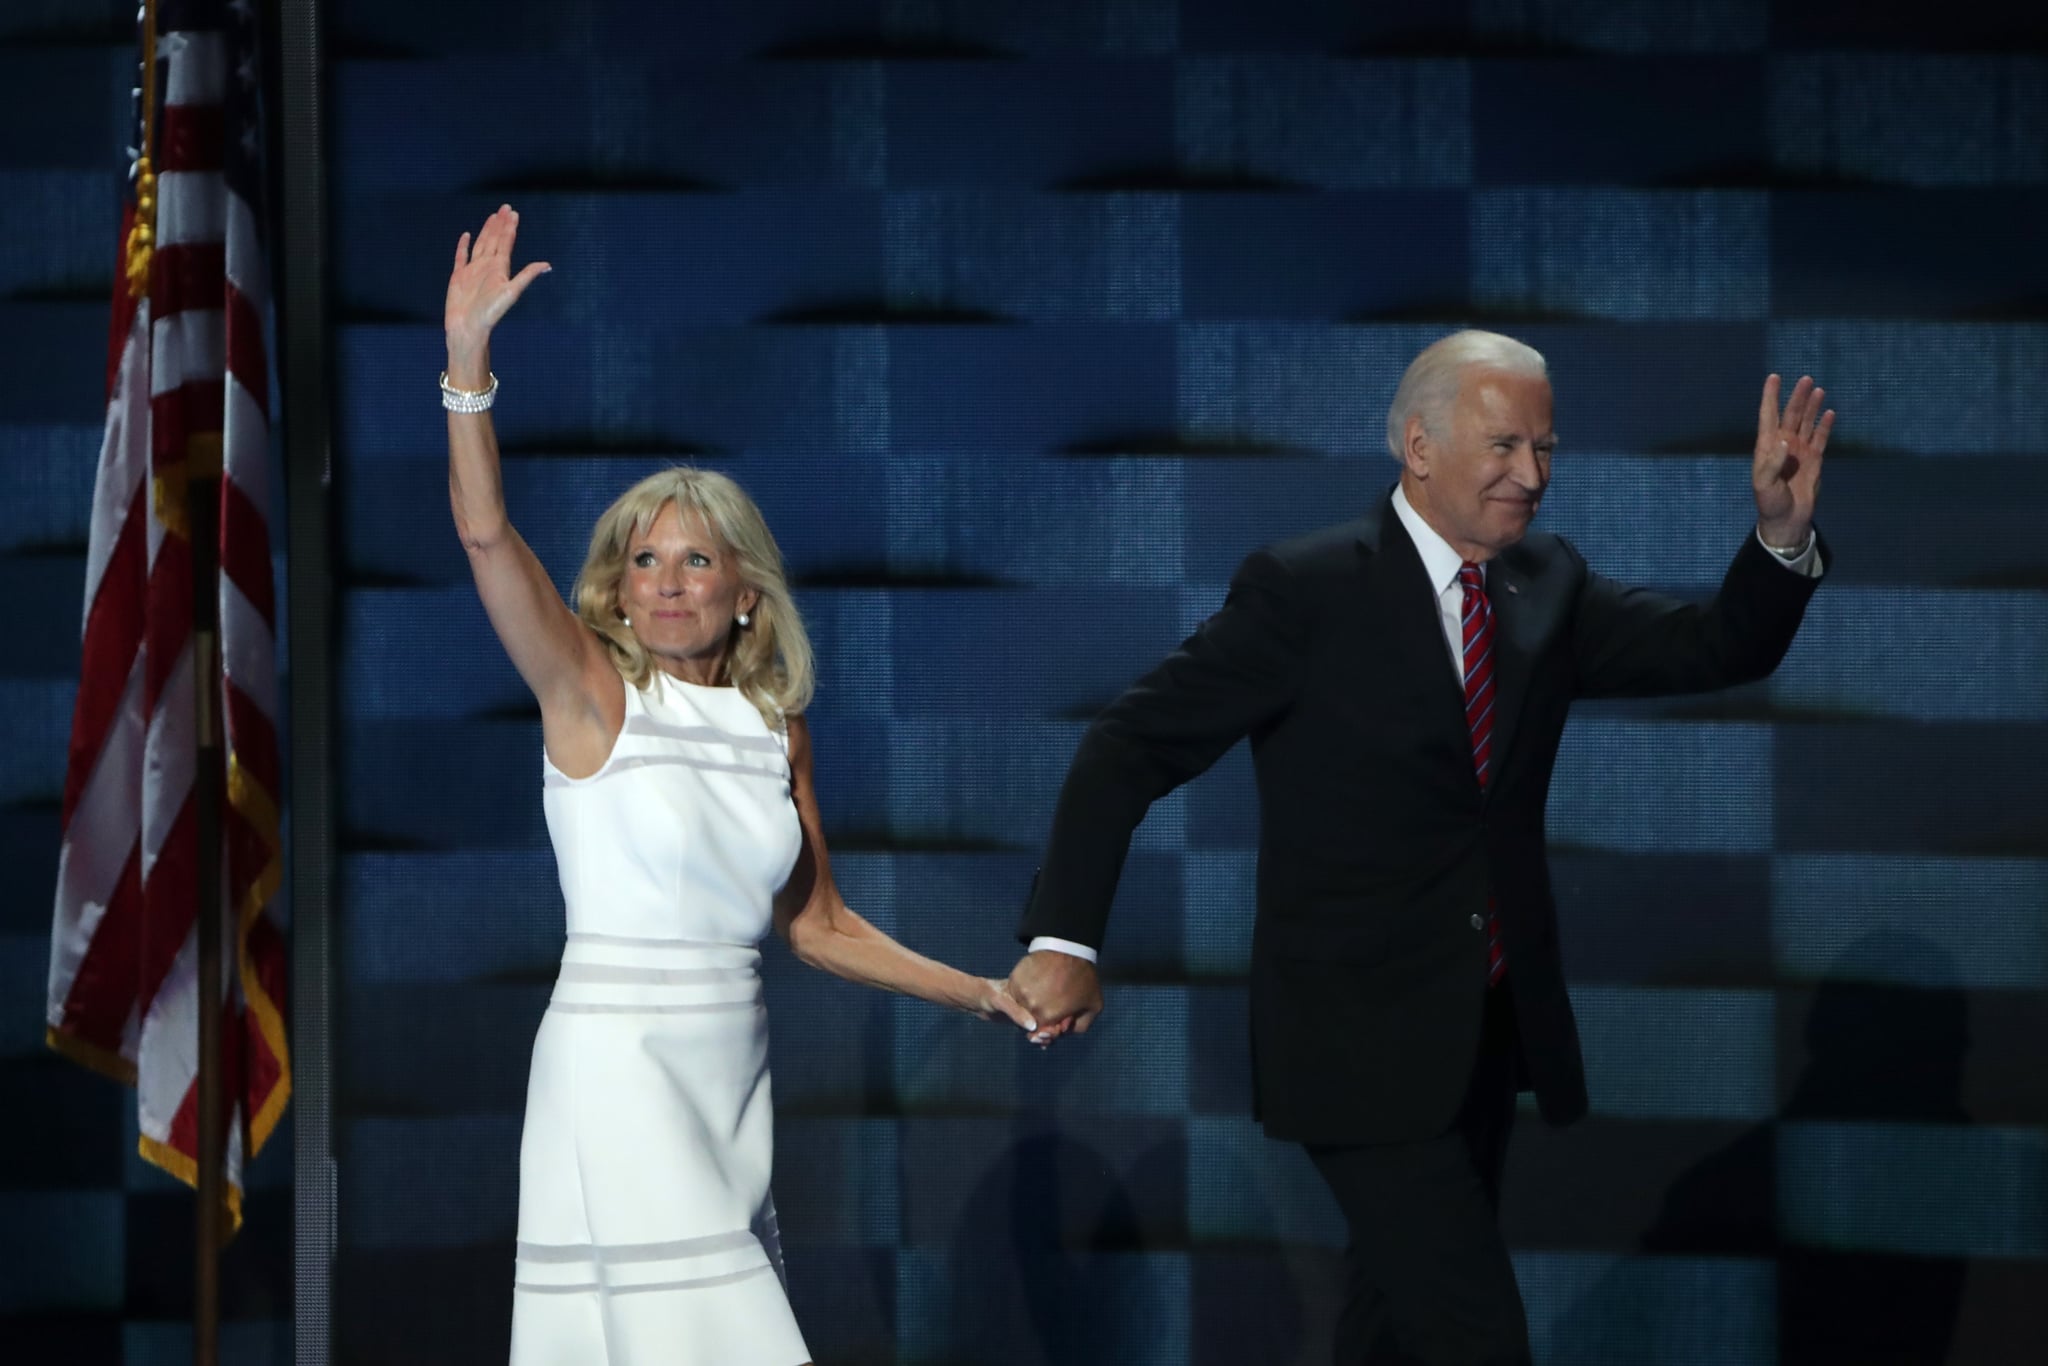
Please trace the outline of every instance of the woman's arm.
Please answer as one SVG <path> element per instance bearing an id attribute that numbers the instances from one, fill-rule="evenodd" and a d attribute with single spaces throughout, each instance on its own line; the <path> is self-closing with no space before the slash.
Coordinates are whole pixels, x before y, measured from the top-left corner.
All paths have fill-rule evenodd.
<path id="1" fill-rule="evenodd" d="M 1029 1031 L 1037 1027 L 1024 1009 L 1003 991 L 1001 982 L 978 978 L 910 951 L 846 906 L 833 881 L 814 788 L 808 725 L 801 716 L 789 719 L 789 755 L 792 773 L 792 794 L 802 827 L 802 846 L 795 869 L 774 902 L 774 926 L 802 962 L 847 979 L 962 1010 L 985 1019 L 1005 1018 Z"/>
<path id="2" fill-rule="evenodd" d="M 519 674 L 541 704 L 550 753 L 563 763 L 563 751 L 595 747 L 598 763 L 609 738 L 583 723 L 595 718 L 595 682 L 611 671 L 600 640 L 566 607 L 542 565 L 507 519 L 499 455 L 490 413 L 447 413 L 449 444 L 449 488 L 453 517 L 487 615 Z M 551 269 L 545 262 L 531 263 L 514 276 L 508 271 L 517 231 L 517 214 L 505 205 L 488 219 L 473 241 L 466 232 L 457 245 L 444 313 L 448 352 L 448 383 L 459 390 L 482 391 L 490 385 L 489 342 L 491 332 L 535 278 Z"/>

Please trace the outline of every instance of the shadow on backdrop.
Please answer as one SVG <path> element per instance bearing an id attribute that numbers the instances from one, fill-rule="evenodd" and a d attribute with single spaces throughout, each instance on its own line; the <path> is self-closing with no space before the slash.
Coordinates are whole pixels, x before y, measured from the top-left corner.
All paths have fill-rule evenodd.
<path id="1" fill-rule="evenodd" d="M 1069 1132 L 1025 1130 L 973 1187 L 962 1206 L 949 1260 L 941 1331 L 950 1350 L 944 1359 L 977 1366 L 1089 1366 L 1171 1359 L 1161 1348 L 1161 1335 L 1185 1330 L 1186 1301 L 1163 1276 L 1157 1258 L 1139 1255 L 1158 1246 L 1165 1229 L 1149 1228 L 1146 1210 L 1163 1208 L 1145 1192 L 1176 1193 L 1185 1188 L 1184 1154 L 1165 1145 L 1145 1148 L 1127 1170 Z M 1009 1249 L 1009 1256 L 988 1256 L 991 1244 Z"/>
<path id="2" fill-rule="evenodd" d="M 1649 1255 L 1753 1259 L 1776 1267 L 1776 1360 L 1780 1366 L 1942 1366 L 1954 1342 L 1968 1261 L 1953 1256 L 1919 1256 L 1853 1247 L 1859 1229 L 1906 1227 L 1925 1211 L 1886 1210 L 1906 1196 L 1854 1171 L 1830 1172 L 1835 1182 L 1824 1191 L 1794 1174 L 1811 1163 L 1794 1160 L 1800 1124 L 1967 1126 L 1961 1095 L 1963 1064 L 1971 1044 L 1966 996 L 1956 986 L 1894 986 L 1901 977 L 1934 984 L 1958 981 L 1952 958 L 1930 941 L 1905 933 L 1880 931 L 1857 940 L 1812 992 L 1802 1031 L 1805 1061 L 1775 1121 L 1749 1130 L 1674 1181 L 1639 1249 Z M 1646 1337 L 1654 1332 L 1625 1263 L 1605 1275 L 1558 1320 L 1546 1366 L 1613 1366 L 1640 1361 Z M 1735 1361 L 1705 1342 L 1687 1344 L 1689 1361 Z M 1781 1022 L 1781 1058 L 1791 1053 L 1790 1022 Z"/>

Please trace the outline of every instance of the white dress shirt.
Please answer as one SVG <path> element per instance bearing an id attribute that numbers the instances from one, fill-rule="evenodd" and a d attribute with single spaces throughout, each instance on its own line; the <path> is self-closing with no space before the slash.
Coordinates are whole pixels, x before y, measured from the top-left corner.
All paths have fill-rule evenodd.
<path id="1" fill-rule="evenodd" d="M 1464 558 L 1420 516 L 1406 497 L 1405 489 L 1397 486 L 1392 498 L 1393 509 L 1416 548 L 1436 596 L 1439 619 L 1455 676 L 1462 678 L 1464 671 L 1462 628 L 1463 612 L 1463 590 L 1458 578 Z M 1797 554 L 1789 556 L 1763 542 L 1758 530 L 1758 542 L 1791 571 L 1818 579 L 1822 572 L 1816 534 L 1811 531 Z M 1097 962 L 1097 951 L 1083 944 L 1041 935 L 1030 940 L 1026 952 L 1049 950 L 1070 954 L 1092 963 Z"/>

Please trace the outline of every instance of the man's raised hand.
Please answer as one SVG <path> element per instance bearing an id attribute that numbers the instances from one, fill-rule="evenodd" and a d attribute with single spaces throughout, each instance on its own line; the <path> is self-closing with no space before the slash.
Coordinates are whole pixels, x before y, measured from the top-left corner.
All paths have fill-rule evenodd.
<path id="1" fill-rule="evenodd" d="M 1813 520 L 1823 456 L 1835 418 L 1835 411 L 1821 409 L 1825 392 L 1808 377 L 1800 377 L 1781 413 L 1779 408 L 1780 376 L 1771 373 L 1763 385 L 1752 471 L 1752 486 L 1758 513 L 1758 530 L 1766 545 L 1789 549 L 1805 545 Z"/>

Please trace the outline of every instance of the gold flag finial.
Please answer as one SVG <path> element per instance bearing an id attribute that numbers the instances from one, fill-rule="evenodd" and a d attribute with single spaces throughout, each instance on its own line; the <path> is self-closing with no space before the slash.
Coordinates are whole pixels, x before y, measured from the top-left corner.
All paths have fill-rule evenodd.
<path id="1" fill-rule="evenodd" d="M 141 11 L 140 145 L 135 169 L 136 193 L 134 220 L 124 246 L 124 270 L 130 298 L 140 299 L 147 296 L 155 246 L 157 183 L 153 162 L 156 91 L 156 0 L 144 0 Z"/>

